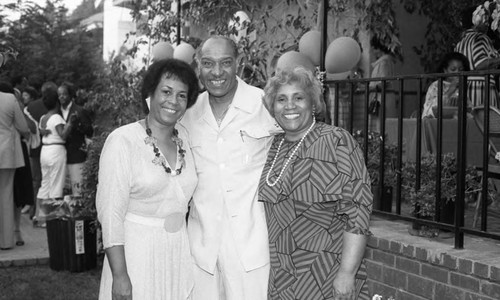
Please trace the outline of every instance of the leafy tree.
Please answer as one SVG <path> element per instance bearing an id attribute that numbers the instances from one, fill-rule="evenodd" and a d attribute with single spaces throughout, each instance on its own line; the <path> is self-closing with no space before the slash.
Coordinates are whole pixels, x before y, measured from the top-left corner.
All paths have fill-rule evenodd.
<path id="1" fill-rule="evenodd" d="M 46 1 L 45 8 L 29 0 L 23 4 L 16 3 L 2 6 L 2 9 L 20 12 L 19 20 L 12 21 L 0 16 L 6 30 L 0 33 L 0 40 L 18 53 L 17 59 L 11 60 L 1 70 L 3 76 L 10 77 L 23 74 L 33 86 L 39 86 L 46 81 L 60 82 L 64 80 L 73 81 L 78 87 L 90 87 L 95 79 L 94 72 L 102 67 L 101 50 L 100 40 L 102 39 L 102 32 L 97 31 L 87 32 L 78 27 L 77 21 L 69 21 L 67 14 L 67 9 L 61 4 L 61 0 Z"/>
<path id="2" fill-rule="evenodd" d="M 463 14 L 468 8 L 479 5 L 485 1 L 481 0 L 437 1 L 429 0 L 400 0 L 407 12 L 412 13 L 417 13 L 426 16 L 429 20 L 426 30 L 425 36 L 425 40 L 422 45 L 413 49 L 421 58 L 421 62 L 427 72 L 433 72 L 444 54 L 453 50 L 460 39 L 461 33 L 471 25 L 472 11 L 463 20 Z"/>

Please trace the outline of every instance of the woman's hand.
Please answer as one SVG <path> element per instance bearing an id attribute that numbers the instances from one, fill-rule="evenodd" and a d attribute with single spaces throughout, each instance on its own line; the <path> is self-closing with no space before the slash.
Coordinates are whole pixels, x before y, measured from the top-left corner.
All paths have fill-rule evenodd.
<path id="1" fill-rule="evenodd" d="M 132 285 L 129 277 L 128 274 L 124 274 L 126 275 L 114 276 L 113 275 L 112 292 L 112 300 L 132 300 Z"/>
<path id="2" fill-rule="evenodd" d="M 339 271 L 336 276 L 333 283 L 334 298 L 332 299 L 339 300 L 355 300 L 355 280 L 354 275 L 349 274 Z"/>

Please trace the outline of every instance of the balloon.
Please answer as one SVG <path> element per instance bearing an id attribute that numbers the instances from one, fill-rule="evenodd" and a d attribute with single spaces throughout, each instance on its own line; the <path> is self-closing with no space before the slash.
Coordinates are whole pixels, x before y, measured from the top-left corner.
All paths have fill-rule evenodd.
<path id="1" fill-rule="evenodd" d="M 230 21 L 229 20 L 228 27 L 230 32 L 234 32 L 233 29 L 237 32 L 235 34 L 231 33 L 230 36 L 237 42 L 243 37 L 247 35 L 248 24 L 251 20 L 247 14 L 243 11 L 237 11 L 233 16 Z"/>
<path id="2" fill-rule="evenodd" d="M 160 42 L 156 44 L 155 44 L 152 49 L 152 54 L 155 61 L 159 60 L 172 58 L 173 56 L 174 50 L 171 44 L 167 42 Z"/>
<path id="3" fill-rule="evenodd" d="M 234 17 L 230 20 L 228 26 L 231 30 L 233 26 L 237 31 L 239 31 L 246 28 L 248 23 L 251 21 L 248 15 L 243 11 L 238 11 L 232 16 Z"/>
<path id="4" fill-rule="evenodd" d="M 336 39 L 328 46 L 325 57 L 325 68 L 328 73 L 342 73 L 347 71 L 353 68 L 357 64 L 359 60 L 361 55 L 361 51 L 359 46 L 357 42 L 353 39 L 349 37 L 340 37 Z"/>
<path id="5" fill-rule="evenodd" d="M 173 54 L 173 58 L 181 60 L 189 64 L 191 64 L 192 63 L 194 58 L 195 50 L 189 43 L 182 43 L 178 45 L 174 48 Z"/>
<path id="6" fill-rule="evenodd" d="M 316 30 L 311 30 L 303 35 L 299 41 L 299 52 L 307 56 L 316 67 L 320 64 L 321 52 L 321 33 Z"/>
<path id="7" fill-rule="evenodd" d="M 276 70 L 281 70 L 292 69 L 298 66 L 301 66 L 315 73 L 315 67 L 308 57 L 300 52 L 294 51 L 290 51 L 283 54 L 278 60 L 276 66 Z"/>

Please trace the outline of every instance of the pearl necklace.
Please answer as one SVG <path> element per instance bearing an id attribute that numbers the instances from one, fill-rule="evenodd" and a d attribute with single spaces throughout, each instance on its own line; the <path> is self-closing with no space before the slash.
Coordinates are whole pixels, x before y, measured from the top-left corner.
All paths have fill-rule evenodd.
<path id="1" fill-rule="evenodd" d="M 270 168 L 267 173 L 266 180 L 267 185 L 271 187 L 275 186 L 282 176 L 286 168 L 290 162 L 293 156 L 295 155 L 305 138 L 312 129 L 316 123 L 314 118 L 313 117 L 313 122 L 292 152 L 292 153 L 285 162 L 277 178 L 274 182 L 270 182 L 269 178 L 273 168 L 274 168 L 278 156 L 283 143 L 285 139 L 285 137 L 281 140 L 274 158 Z"/>
<path id="2" fill-rule="evenodd" d="M 173 175 L 171 168 L 166 166 L 166 158 L 160 154 L 160 150 L 157 146 L 157 139 L 152 135 L 152 131 L 149 126 L 148 121 L 148 116 L 145 119 L 146 130 L 147 136 L 144 141 L 146 145 L 152 145 L 155 156 L 152 162 L 156 165 L 162 166 L 167 174 L 171 174 L 173 176 L 180 175 L 185 164 L 184 156 L 186 151 L 182 147 L 182 143 L 183 143 L 182 139 L 178 137 L 178 132 L 174 127 L 171 139 L 176 145 L 176 148 L 178 148 L 178 154 L 177 159 L 180 163 L 180 168 L 176 169 Z"/>

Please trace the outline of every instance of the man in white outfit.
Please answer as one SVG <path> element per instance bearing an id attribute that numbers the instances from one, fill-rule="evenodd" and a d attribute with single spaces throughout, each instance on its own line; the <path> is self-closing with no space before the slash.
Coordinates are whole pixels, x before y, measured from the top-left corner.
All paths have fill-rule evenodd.
<path id="1" fill-rule="evenodd" d="M 236 76 L 237 60 L 237 48 L 232 40 L 221 36 L 215 36 L 207 39 L 199 48 L 196 56 L 200 78 L 207 91 L 201 94 L 193 107 L 187 111 L 181 122 L 189 131 L 189 140 L 195 160 L 199 181 L 197 188 L 194 194 L 188 224 L 188 230 L 193 256 L 196 262 L 194 300 L 230 299 L 239 300 L 252 300 L 267 299 L 269 267 L 268 237 L 263 205 L 257 201 L 258 187 L 260 177 L 272 139 L 271 134 L 280 129 L 262 103 L 263 90 L 247 84 Z"/>

